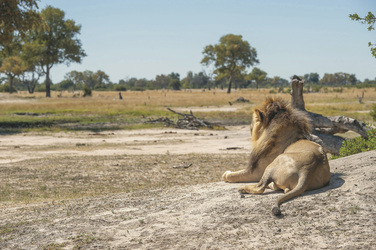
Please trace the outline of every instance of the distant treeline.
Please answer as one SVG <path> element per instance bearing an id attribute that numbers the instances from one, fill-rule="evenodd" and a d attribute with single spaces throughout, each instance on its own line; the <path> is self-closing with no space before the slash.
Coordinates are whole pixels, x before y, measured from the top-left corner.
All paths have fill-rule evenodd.
<path id="1" fill-rule="evenodd" d="M 181 78 L 179 74 L 173 72 L 167 75 L 162 74 L 155 77 L 155 79 L 150 80 L 143 78 L 128 78 L 120 80 L 118 83 L 111 82 L 109 77 L 105 72 L 98 70 L 97 72 L 87 71 L 82 72 L 72 71 L 66 74 L 63 81 L 51 85 L 51 90 L 60 91 L 72 91 L 88 89 L 99 91 L 125 91 L 130 90 L 137 91 L 167 89 L 175 90 L 186 89 L 197 89 L 226 88 L 227 83 L 226 79 L 216 80 L 204 72 L 194 73 L 189 71 L 185 77 Z M 316 73 L 311 73 L 299 76 L 305 80 L 308 90 L 316 92 L 325 87 L 356 87 L 360 88 L 367 87 L 376 87 L 376 78 L 373 80 L 366 79 L 362 82 L 358 80 L 354 74 L 338 72 L 339 73 L 326 73 L 322 78 Z M 277 76 L 271 77 L 266 77 L 267 73 L 258 69 L 253 71 L 240 79 L 234 79 L 233 88 L 275 88 L 279 89 L 288 88 L 291 81 Z M 45 83 L 34 82 L 33 91 L 30 91 L 30 82 L 25 81 L 21 78 L 15 78 L 13 81 L 13 91 L 45 92 Z M 0 91 L 5 92 L 9 92 L 9 80 L 5 77 L 1 79 Z M 260 71 L 263 72 L 263 77 L 255 76 L 251 73 Z"/>

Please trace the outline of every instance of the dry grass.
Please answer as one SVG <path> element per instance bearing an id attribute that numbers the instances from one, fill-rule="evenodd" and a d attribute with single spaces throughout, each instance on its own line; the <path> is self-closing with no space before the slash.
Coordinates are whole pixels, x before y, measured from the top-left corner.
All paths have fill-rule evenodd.
<path id="1" fill-rule="evenodd" d="M 48 201 L 55 201 L 133 191 L 137 190 L 161 188 L 177 185 L 187 185 L 219 181 L 223 172 L 230 168 L 235 170 L 244 167 L 247 162 L 247 154 L 215 155 L 200 154 L 174 155 L 164 154 L 166 155 L 112 156 L 98 156 L 92 157 L 86 156 L 78 157 L 54 157 L 22 161 L 1 166 L 0 185 L 0 207 L 8 206 L 20 203 L 24 204 Z M 174 168 L 174 166 L 182 166 L 192 164 L 189 168 Z"/>
<path id="2" fill-rule="evenodd" d="M 232 121 L 239 120 L 235 124 L 249 122 L 252 109 L 268 96 L 280 96 L 287 100 L 291 99 L 289 94 L 270 94 L 271 89 L 259 89 L 257 90 L 238 90 L 228 95 L 224 90 L 201 91 L 197 90 L 173 91 L 161 90 L 140 92 L 132 91 L 122 92 L 123 100 L 119 100 L 117 92 L 93 92 L 93 96 L 85 98 L 79 97 L 73 98 L 73 93 L 65 92 L 52 92 L 52 98 L 45 98 L 43 93 L 38 93 L 31 95 L 25 92 L 15 94 L 9 99 L 3 98 L 8 94 L 1 94 L 0 99 L 0 120 L 15 119 L 12 115 L 16 113 L 32 113 L 54 115 L 56 119 L 78 122 L 83 119 L 85 123 L 116 122 L 131 125 L 141 123 L 143 116 L 153 117 L 172 116 L 165 108 L 180 108 L 201 107 L 203 112 L 207 107 L 220 109 L 212 112 L 198 113 L 216 121 L 223 119 L 224 124 L 233 124 Z M 372 119 L 368 113 L 376 103 L 376 92 L 375 88 L 361 89 L 350 89 L 344 88 L 339 92 L 335 92 L 331 89 L 321 93 L 312 93 L 304 95 L 307 110 L 325 115 L 344 115 L 370 123 Z M 237 104 L 233 102 L 240 96 L 250 100 L 250 104 Z M 229 102 L 233 103 L 237 110 L 232 112 L 225 112 L 220 108 L 230 107 Z M 361 104 L 356 96 L 361 96 L 364 90 L 365 96 Z"/>
<path id="3" fill-rule="evenodd" d="M 219 181 L 221 173 L 225 170 L 241 168 L 247 161 L 247 155 L 234 155 L 223 157 L 219 155 L 180 155 L 176 156 L 162 155 L 160 156 L 129 156 L 93 157 L 83 156 L 79 158 L 73 157 L 53 157 L 42 159 L 25 161 L 1 166 L 0 185 L 0 204 L 26 203 L 39 201 L 68 199 L 112 193 L 176 185 L 184 185 L 215 181 Z M 123 100 L 119 100 L 117 92 L 94 92 L 93 97 L 85 98 L 79 97 L 73 98 L 71 93 L 62 93 L 62 97 L 57 97 L 58 93 L 52 93 L 52 98 L 46 99 L 43 93 L 38 93 L 31 96 L 25 93 L 20 93 L 12 95 L 0 94 L 0 121 L 11 119 L 17 119 L 23 122 L 27 117 L 14 115 L 18 112 L 28 112 L 41 114 L 36 119 L 68 119 L 72 118 L 88 122 L 122 122 L 130 128 L 143 121 L 142 115 L 149 116 L 157 116 L 174 115 L 167 111 L 165 107 L 180 108 L 200 107 L 202 111 L 195 114 L 208 119 L 233 124 L 249 124 L 251 117 L 252 108 L 261 102 L 267 96 L 281 96 L 285 99 L 290 100 L 290 94 L 269 94 L 270 90 L 266 89 L 257 90 L 241 90 L 228 94 L 223 91 L 165 91 L 123 92 Z M 345 89 L 340 93 L 336 92 L 304 94 L 307 110 L 325 115 L 345 115 L 368 122 L 372 121 L 369 112 L 375 104 L 376 96 L 375 89 Z M 233 102 L 240 96 L 250 100 L 250 104 L 234 104 L 230 106 L 228 102 Z M 193 164 L 189 169 L 173 169 L 172 167 L 183 162 L 189 162 Z M 203 112 L 208 107 L 217 107 L 220 111 Z M 220 110 L 227 107 L 235 107 L 236 111 L 231 112 Z M 360 104 L 357 97 L 361 95 L 365 90 L 365 97 Z"/>

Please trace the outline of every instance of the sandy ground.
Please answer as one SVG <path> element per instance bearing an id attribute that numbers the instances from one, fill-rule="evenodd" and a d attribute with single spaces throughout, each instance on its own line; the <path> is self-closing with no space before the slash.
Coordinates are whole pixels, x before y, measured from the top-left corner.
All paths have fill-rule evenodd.
<path id="1" fill-rule="evenodd" d="M 163 129 L 151 129 L 136 131 L 119 131 L 95 133 L 91 132 L 53 133 L 29 133 L 0 136 L 0 164 L 44 157 L 53 154 L 61 156 L 88 155 L 129 155 L 152 154 L 162 154 L 215 153 L 245 153 L 250 151 L 250 137 L 249 126 L 234 126 L 222 131 L 204 130 L 197 131 L 195 130 L 185 130 L 169 128 Z M 77 151 L 77 147 L 81 145 L 86 146 Z"/>
<path id="2" fill-rule="evenodd" d="M 308 192 L 304 195 L 287 202 L 280 207 L 284 216 L 277 218 L 271 214 L 272 203 L 282 193 L 269 191 L 262 195 L 247 195 L 242 199 L 236 189 L 242 184 L 231 184 L 220 182 L 163 189 L 151 190 L 58 202 L 49 202 L 3 208 L 0 214 L 0 249 L 178 249 L 376 249 L 376 152 L 372 151 L 336 160 L 330 161 L 332 178 L 329 186 L 319 190 Z M 249 152 L 249 132 L 247 126 L 232 128 L 226 131 L 186 131 L 169 129 L 163 130 L 146 130 L 134 132 L 121 131 L 92 134 L 85 132 L 74 133 L 9 135 L 0 137 L 1 164 L 24 160 L 28 157 L 44 157 L 50 154 L 68 155 L 93 154 L 164 154 L 168 151 L 170 155 L 186 153 L 217 153 Z M 90 147 L 80 150 L 79 144 L 95 145 L 95 152 L 91 151 Z"/>

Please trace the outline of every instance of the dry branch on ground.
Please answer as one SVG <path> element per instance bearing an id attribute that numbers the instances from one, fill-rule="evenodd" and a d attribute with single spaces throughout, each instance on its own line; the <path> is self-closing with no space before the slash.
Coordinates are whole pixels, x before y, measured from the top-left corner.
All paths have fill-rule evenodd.
<path id="1" fill-rule="evenodd" d="M 337 133 L 344 133 L 348 131 L 352 131 L 357 133 L 364 138 L 368 138 L 367 132 L 369 129 L 366 124 L 357 120 L 348 117 L 342 116 L 338 116 L 326 117 L 315 113 L 309 112 L 305 109 L 305 105 L 303 97 L 303 90 L 304 80 L 303 80 L 296 76 L 294 76 L 292 82 L 291 105 L 296 108 L 304 112 L 306 112 L 311 121 L 312 131 L 310 140 L 311 140 L 323 146 L 325 151 L 329 153 L 337 155 L 339 154 L 339 150 L 345 140 L 344 138 L 334 135 Z"/>
<path id="2" fill-rule="evenodd" d="M 212 123 L 194 116 L 192 111 L 188 114 L 181 113 L 171 109 L 172 108 L 167 108 L 169 111 L 174 113 L 180 116 L 182 116 L 182 118 L 180 118 L 175 122 L 166 117 L 154 119 L 146 118 L 149 120 L 145 122 L 148 123 L 164 123 L 166 127 L 167 126 L 172 126 L 180 129 L 199 130 L 200 128 L 204 128 L 213 129 L 217 127 L 224 128 L 224 127 L 216 123 Z"/>

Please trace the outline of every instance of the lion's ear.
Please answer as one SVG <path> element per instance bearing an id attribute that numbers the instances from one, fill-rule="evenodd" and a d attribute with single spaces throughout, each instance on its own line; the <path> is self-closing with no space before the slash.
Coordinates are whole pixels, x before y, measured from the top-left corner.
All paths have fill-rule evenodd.
<path id="1" fill-rule="evenodd" d="M 265 117 L 264 111 L 263 113 L 262 111 L 258 109 L 254 109 L 254 115 L 255 113 L 257 120 L 258 118 L 258 121 L 262 123 L 264 121 Z"/>

